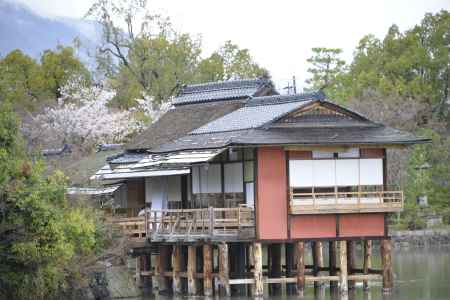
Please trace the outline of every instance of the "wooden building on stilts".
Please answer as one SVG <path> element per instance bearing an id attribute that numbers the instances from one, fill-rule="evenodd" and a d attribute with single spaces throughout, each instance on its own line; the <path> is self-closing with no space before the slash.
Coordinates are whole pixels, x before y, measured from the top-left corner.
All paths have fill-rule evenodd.
<path id="1" fill-rule="evenodd" d="M 371 121 L 357 113 L 331 102 L 321 92 L 280 96 L 267 79 L 256 79 L 209 83 L 185 86 L 174 100 L 172 108 L 147 130 L 133 140 L 123 154 L 109 159 L 108 164 L 92 176 L 107 183 L 121 181 L 127 188 L 124 198 L 117 203 L 127 215 L 115 220 L 134 240 L 130 253 L 136 260 L 136 285 L 164 293 L 212 296 L 216 294 L 262 296 L 266 293 L 279 294 L 282 290 L 302 295 L 307 284 L 314 284 L 318 293 L 325 283 L 344 294 L 359 281 L 367 289 L 371 280 L 382 280 L 383 291 L 392 289 L 391 244 L 387 227 L 387 214 L 403 210 L 403 191 L 389 188 L 386 183 L 386 150 L 428 141 L 421 138 Z M 370 261 L 374 251 L 380 251 L 382 260 L 381 268 L 374 268 Z"/>

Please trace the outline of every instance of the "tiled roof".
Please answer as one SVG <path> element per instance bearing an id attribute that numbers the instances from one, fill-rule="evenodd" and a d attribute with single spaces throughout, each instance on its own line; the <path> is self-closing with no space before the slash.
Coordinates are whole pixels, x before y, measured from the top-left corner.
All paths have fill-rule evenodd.
<path id="1" fill-rule="evenodd" d="M 385 145 L 407 144 L 422 143 L 430 141 L 424 138 L 415 136 L 409 133 L 381 125 L 376 126 L 354 127 L 328 128 L 280 128 L 258 129 L 250 129 L 237 131 L 219 132 L 185 136 L 173 142 L 162 145 L 152 150 L 155 152 L 167 152 L 184 150 L 220 148 L 239 145 L 243 146 L 248 145 L 344 145 L 349 144 L 372 145 L 380 144 Z"/>
<path id="2" fill-rule="evenodd" d="M 173 102 L 174 106 L 197 103 L 228 100 L 248 98 L 257 95 L 264 87 L 272 88 L 272 85 L 270 81 L 266 79 L 249 79 L 247 80 L 235 80 L 214 82 L 190 85 L 185 86 L 180 92 Z"/>
<path id="3" fill-rule="evenodd" d="M 297 109 L 309 103 L 314 100 L 319 100 L 323 99 L 323 94 L 319 93 L 306 93 L 297 95 L 283 96 L 278 95 L 262 97 L 256 97 L 249 100 L 245 106 L 216 120 L 209 123 L 191 132 L 193 134 L 199 134 L 216 132 L 233 131 L 253 128 L 257 128 L 277 119 L 292 111 Z"/>

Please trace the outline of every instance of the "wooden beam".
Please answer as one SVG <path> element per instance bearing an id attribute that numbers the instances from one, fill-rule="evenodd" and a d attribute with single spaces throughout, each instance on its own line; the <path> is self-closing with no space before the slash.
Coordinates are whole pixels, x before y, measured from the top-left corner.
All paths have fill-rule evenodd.
<path id="1" fill-rule="evenodd" d="M 372 241 L 370 240 L 364 240 L 364 255 L 363 270 L 365 275 L 368 275 L 371 267 L 372 244 Z M 363 286 L 364 290 L 368 290 L 369 288 L 369 282 L 368 280 L 364 280 L 363 282 Z"/>
<path id="2" fill-rule="evenodd" d="M 382 273 L 383 279 L 383 292 L 390 292 L 393 286 L 392 264 L 391 255 L 391 241 L 388 239 L 386 239 L 381 241 L 381 255 L 382 261 L 383 275 Z"/>
<path id="3" fill-rule="evenodd" d="M 254 289 L 254 297 L 258 298 L 262 298 L 264 296 L 263 283 L 263 276 L 262 255 L 262 247 L 261 243 L 254 243 L 253 246 L 254 271 L 254 278 L 255 282 Z"/>
<path id="4" fill-rule="evenodd" d="M 213 264 L 212 257 L 212 246 L 209 244 L 204 244 L 203 247 L 203 277 L 204 275 L 203 282 L 204 296 L 209 297 L 213 296 L 213 276 L 212 278 L 213 267 L 212 262 Z"/>
<path id="5" fill-rule="evenodd" d="M 231 296 L 231 291 L 229 281 L 229 260 L 228 245 L 224 242 L 219 244 L 219 276 L 221 284 L 225 291 L 226 296 Z"/>
<path id="6" fill-rule="evenodd" d="M 300 241 L 296 243 L 297 257 L 297 294 L 301 297 L 303 297 L 304 293 L 305 283 L 305 251 L 304 242 Z"/>
<path id="7" fill-rule="evenodd" d="M 347 246 L 346 241 L 339 241 L 339 249 L 340 269 L 340 293 L 346 295 L 348 291 L 347 280 L 348 280 L 347 275 Z"/>
<path id="8" fill-rule="evenodd" d="M 197 281 L 196 277 L 197 257 L 196 253 L 197 247 L 195 246 L 192 245 L 188 246 L 188 257 L 187 268 L 188 294 L 189 296 L 193 296 L 197 294 Z"/>

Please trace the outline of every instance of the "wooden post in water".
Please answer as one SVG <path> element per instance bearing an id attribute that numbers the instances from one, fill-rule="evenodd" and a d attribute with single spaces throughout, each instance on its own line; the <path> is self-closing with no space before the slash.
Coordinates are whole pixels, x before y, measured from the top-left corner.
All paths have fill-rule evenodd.
<path id="1" fill-rule="evenodd" d="M 146 276 L 141 276 L 142 280 L 142 285 L 145 290 L 146 293 L 150 292 L 152 289 L 152 277 L 148 275 Z M 151 255 L 150 253 L 142 256 L 142 258 L 143 270 L 146 272 L 151 272 Z"/>
<path id="2" fill-rule="evenodd" d="M 135 272 L 135 282 L 137 287 L 141 288 L 142 286 L 142 276 L 141 278 L 142 261 L 141 256 L 137 256 L 135 259 L 136 263 Z"/>
<path id="3" fill-rule="evenodd" d="M 204 244 L 203 247 L 203 285 L 204 295 L 205 297 L 209 297 L 213 296 L 213 279 L 212 275 L 213 269 L 212 250 L 212 246 L 209 244 Z"/>
<path id="4" fill-rule="evenodd" d="M 393 286 L 392 264 L 391 257 L 391 242 L 389 239 L 385 239 L 381 241 L 381 256 L 382 260 L 383 276 L 383 292 L 386 293 L 390 293 Z"/>
<path id="5" fill-rule="evenodd" d="M 293 277 L 294 275 L 294 271 L 296 268 L 295 258 L 294 255 L 294 244 L 292 243 L 286 243 L 285 246 L 285 256 L 286 272 L 285 276 L 286 278 Z M 294 287 L 297 286 L 293 283 L 288 283 L 287 282 L 286 287 L 287 294 L 292 294 L 294 293 L 296 288 Z"/>
<path id="6" fill-rule="evenodd" d="M 159 285 L 160 267 L 160 254 L 158 253 L 155 258 L 154 263 L 154 272 L 152 278 L 152 286 L 155 291 L 159 290 Z"/>
<path id="7" fill-rule="evenodd" d="M 348 274 L 352 274 L 354 269 L 356 268 L 356 242 L 354 241 L 347 241 L 347 262 L 348 266 L 347 268 Z M 353 280 L 349 280 L 348 283 L 348 289 L 354 289 L 355 287 L 355 281 Z"/>
<path id="8" fill-rule="evenodd" d="M 169 282 L 168 278 L 166 278 L 164 273 L 167 271 L 170 264 L 170 262 L 171 252 L 170 254 L 171 247 L 166 245 L 160 245 L 159 248 L 158 262 L 159 268 L 159 280 L 158 284 L 159 292 L 163 292 L 168 290 L 169 288 Z"/>
<path id="9" fill-rule="evenodd" d="M 182 255 L 181 250 L 181 246 L 179 245 L 175 245 L 173 246 L 172 257 L 172 274 L 173 282 L 172 280 L 173 287 L 173 291 L 175 295 L 180 295 L 182 292 L 182 287 L 180 274 L 181 270 L 181 257 Z"/>
<path id="10" fill-rule="evenodd" d="M 274 278 L 281 278 L 282 274 L 281 255 L 281 244 L 272 244 L 268 246 L 269 262 L 269 277 Z M 281 292 L 281 284 L 279 283 L 271 283 L 273 284 L 269 284 L 269 294 L 272 295 L 279 295 Z"/>
<path id="11" fill-rule="evenodd" d="M 330 276 L 334 276 L 337 275 L 336 260 L 336 241 L 329 241 L 329 274 Z M 338 282 L 336 281 L 330 281 L 330 288 L 332 289 L 336 289 L 338 286 Z"/>
<path id="12" fill-rule="evenodd" d="M 369 274 L 369 270 L 371 267 L 372 244 L 372 241 L 370 240 L 364 240 L 364 255 L 363 270 L 365 275 L 367 275 Z M 368 290 L 369 288 L 369 280 L 364 280 L 363 282 L 363 286 L 364 290 Z"/>
<path id="13" fill-rule="evenodd" d="M 320 274 L 320 269 L 323 268 L 324 264 L 323 257 L 323 251 L 322 242 L 318 241 L 316 241 L 312 243 L 313 263 L 313 275 L 315 276 L 319 276 Z M 314 288 L 316 289 L 323 285 L 323 283 L 318 281 L 314 281 Z"/>
<path id="14" fill-rule="evenodd" d="M 197 294 L 197 286 L 196 273 L 197 263 L 196 246 L 192 245 L 188 246 L 188 253 L 187 270 L 188 292 L 188 296 L 193 296 Z"/>
<path id="15" fill-rule="evenodd" d="M 228 246 L 226 243 L 222 243 L 220 244 L 219 245 L 219 274 L 221 285 L 224 288 L 226 296 L 231 296 L 231 291 L 229 281 L 229 262 L 228 257 L 229 259 L 228 250 Z"/>
<path id="16" fill-rule="evenodd" d="M 347 270 L 347 246 L 346 241 L 339 241 L 339 251 L 340 271 L 340 290 L 341 294 L 346 295 L 347 295 L 348 291 L 347 281 L 348 277 Z"/>
<path id="17" fill-rule="evenodd" d="M 302 297 L 304 296 L 305 278 L 305 249 L 304 242 L 300 241 L 296 243 L 297 257 L 297 292 L 298 296 Z"/>
<path id="18" fill-rule="evenodd" d="M 254 282 L 255 280 L 254 289 L 254 297 L 257 298 L 262 298 L 264 294 L 262 293 L 264 292 L 263 287 L 263 276 L 262 255 L 262 247 L 261 243 L 254 243 L 253 246 L 254 271 Z"/>

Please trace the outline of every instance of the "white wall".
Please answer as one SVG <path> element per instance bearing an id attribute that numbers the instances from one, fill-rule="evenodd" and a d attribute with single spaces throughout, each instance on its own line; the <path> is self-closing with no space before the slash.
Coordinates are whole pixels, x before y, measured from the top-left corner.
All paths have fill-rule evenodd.
<path id="1" fill-rule="evenodd" d="M 224 177 L 225 193 L 234 193 L 243 192 L 243 167 L 241 162 L 236 162 L 238 163 L 228 163 L 224 164 Z"/>
<path id="2" fill-rule="evenodd" d="M 152 202 L 152 209 L 163 209 L 167 208 L 168 192 L 168 176 L 162 176 L 160 177 L 153 177 L 145 178 L 145 188 L 146 202 Z"/>
<path id="3" fill-rule="evenodd" d="M 291 187 L 319 187 L 342 186 L 373 185 L 383 185 L 383 161 L 380 157 L 376 159 L 343 159 L 331 160 L 327 159 L 317 160 L 289 160 L 289 178 Z"/>
<path id="4" fill-rule="evenodd" d="M 193 190 L 191 191 L 195 194 L 202 193 L 221 193 L 221 168 L 220 164 L 210 164 L 206 166 L 192 166 L 192 186 Z"/>

